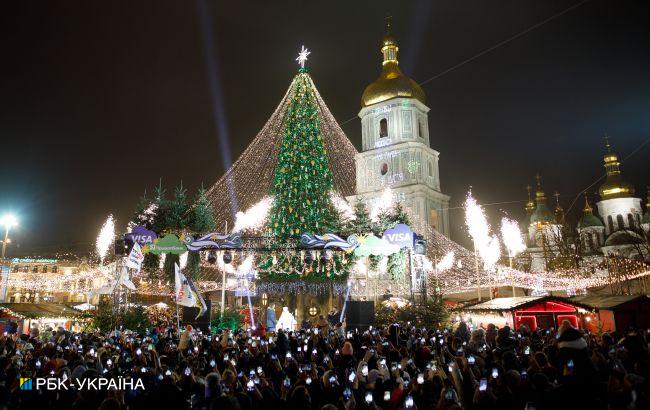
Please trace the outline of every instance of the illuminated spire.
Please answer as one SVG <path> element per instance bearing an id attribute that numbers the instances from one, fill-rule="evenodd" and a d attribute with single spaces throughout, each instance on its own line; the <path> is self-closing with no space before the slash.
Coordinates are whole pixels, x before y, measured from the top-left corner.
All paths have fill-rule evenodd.
<path id="1" fill-rule="evenodd" d="M 588 194 L 585 190 L 584 195 L 585 201 L 585 205 L 583 209 L 584 215 L 593 215 L 593 209 L 590 205 L 588 197 Z"/>
<path id="2" fill-rule="evenodd" d="M 609 136 L 604 136 L 606 151 L 604 158 L 604 165 L 606 172 L 606 179 L 599 189 L 599 193 L 602 200 L 626 197 L 632 197 L 634 194 L 634 189 L 633 185 L 623 180 L 621 175 L 620 166 L 617 154 L 612 152 L 612 148 L 609 142 Z"/>
<path id="3" fill-rule="evenodd" d="M 538 206 L 541 203 L 545 203 L 546 198 L 541 186 L 541 176 L 538 172 L 535 177 L 536 179 L 537 186 L 536 195 L 536 202 Z"/>
<path id="4" fill-rule="evenodd" d="M 426 95 L 420 86 L 412 79 L 403 74 L 400 69 L 398 63 L 398 53 L 399 49 L 396 41 L 392 34 L 391 27 L 391 22 L 392 16 L 386 17 L 386 33 L 381 43 L 382 65 L 382 71 L 378 79 L 366 87 L 362 96 L 361 102 L 362 107 L 373 105 L 396 97 L 417 99 L 424 104 L 426 101 Z"/>
<path id="5" fill-rule="evenodd" d="M 386 34 L 383 39 L 381 51 L 383 55 L 383 63 L 384 65 L 390 62 L 398 63 L 397 58 L 397 53 L 399 49 L 396 42 L 391 33 L 391 28 L 392 16 L 389 15 L 385 18 L 386 22 Z"/>
<path id="6" fill-rule="evenodd" d="M 545 194 L 542 189 L 541 184 L 541 177 L 539 173 L 536 175 L 537 185 L 537 189 L 535 195 L 535 199 L 536 205 L 535 209 L 530 218 L 531 224 L 540 225 L 548 224 L 553 222 L 555 218 L 552 212 L 547 207 Z"/>
<path id="7" fill-rule="evenodd" d="M 588 194 L 586 190 L 584 193 L 585 200 L 585 204 L 583 210 L 583 215 L 578 222 L 577 229 L 583 229 L 591 227 L 604 227 L 603 223 L 598 217 L 593 214 L 593 209 L 589 203 Z"/>
<path id="8" fill-rule="evenodd" d="M 532 187 L 529 185 L 526 186 L 527 194 L 527 200 L 525 208 L 527 215 L 530 216 L 535 209 L 535 202 L 532 200 L 531 195 L 531 191 Z"/>

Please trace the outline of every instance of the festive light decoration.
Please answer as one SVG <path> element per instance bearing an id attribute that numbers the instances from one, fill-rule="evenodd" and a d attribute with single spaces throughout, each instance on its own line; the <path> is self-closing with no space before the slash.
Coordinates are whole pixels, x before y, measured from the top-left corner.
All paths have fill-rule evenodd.
<path id="1" fill-rule="evenodd" d="M 307 49 L 303 45 L 296 60 L 299 64 L 302 70 L 304 68 L 306 60 L 307 62 L 308 56 L 312 53 Z"/>
<path id="2" fill-rule="evenodd" d="M 374 204 L 370 212 L 370 217 L 372 221 L 377 222 L 380 215 L 384 212 L 386 212 L 392 208 L 394 204 L 393 194 L 392 190 L 388 187 L 383 190 L 381 195 L 378 199 Z"/>
<path id="3" fill-rule="evenodd" d="M 489 231 L 490 229 L 483 209 L 472 196 L 470 191 L 465 202 L 465 220 L 469 233 L 473 240 L 476 248 L 479 252 L 486 249 L 488 247 L 490 240 Z"/>
<path id="4" fill-rule="evenodd" d="M 481 255 L 484 262 L 484 268 L 489 271 L 493 268 L 499 259 L 501 254 L 500 245 L 499 240 L 497 236 L 493 236 L 490 240 L 487 246 L 482 250 Z"/>
<path id="5" fill-rule="evenodd" d="M 436 266 L 436 270 L 437 269 L 439 273 L 441 273 L 453 267 L 454 265 L 454 256 L 455 256 L 453 251 L 449 251 L 440 261 Z"/>
<path id="6" fill-rule="evenodd" d="M 283 129 L 283 136 L 278 157 L 278 161 L 272 186 L 273 204 L 269 214 L 268 231 L 276 236 L 281 242 L 304 232 L 329 232 L 336 228 L 338 218 L 331 199 L 323 193 L 329 193 L 333 188 L 333 180 L 327 155 L 320 131 L 320 119 L 314 94 L 311 88 L 308 74 L 302 68 L 292 82 L 293 93 L 288 106 Z"/>
<path id="7" fill-rule="evenodd" d="M 526 249 L 526 245 L 525 244 L 517 222 L 508 218 L 504 217 L 501 222 L 501 236 L 510 258 L 515 257 Z"/>
<path id="8" fill-rule="evenodd" d="M 181 269 L 183 269 L 186 267 L 188 259 L 189 252 L 184 252 L 186 253 L 181 254 L 179 258 L 180 266 Z"/>
<path id="9" fill-rule="evenodd" d="M 235 225 L 232 232 L 251 231 L 256 231 L 263 227 L 267 220 L 267 218 L 273 202 L 273 197 L 269 196 L 266 196 L 257 203 L 244 212 L 237 212 L 236 217 Z"/>
<path id="10" fill-rule="evenodd" d="M 262 129 L 248 147 L 226 172 L 207 192 L 212 203 L 217 226 L 223 226 L 226 221 L 231 227 L 235 217 L 230 211 L 229 189 L 233 190 L 241 209 L 248 209 L 271 192 L 278 162 L 280 147 L 284 135 L 283 126 L 288 119 L 289 107 L 299 88 L 292 83 L 278 106 Z M 320 133 L 326 156 L 331 170 L 334 190 L 343 197 L 355 194 L 355 167 L 354 158 L 357 152 L 332 115 L 315 86 L 310 76 L 305 72 L 301 74 L 300 80 L 306 82 L 318 112 Z"/>
<path id="11" fill-rule="evenodd" d="M 356 217 L 354 213 L 354 210 L 350 204 L 344 199 L 339 195 L 335 192 L 333 190 L 330 194 L 330 198 L 335 208 L 341 217 L 342 221 L 349 221 L 356 220 Z"/>
<path id="12" fill-rule="evenodd" d="M 111 213 L 107 218 L 100 231 L 98 236 L 96 240 L 96 249 L 102 263 L 111 245 L 115 239 L 115 222 L 113 217 Z"/>

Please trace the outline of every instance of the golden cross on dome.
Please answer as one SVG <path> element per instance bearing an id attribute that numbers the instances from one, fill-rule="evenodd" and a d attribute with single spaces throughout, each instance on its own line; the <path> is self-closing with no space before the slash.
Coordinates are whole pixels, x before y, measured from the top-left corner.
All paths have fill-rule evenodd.
<path id="1" fill-rule="evenodd" d="M 388 14 L 387 15 L 385 18 L 387 30 L 387 34 L 390 34 L 392 19 L 392 15 Z"/>
<path id="2" fill-rule="evenodd" d="M 608 153 L 611 153 L 611 146 L 609 142 L 609 136 L 605 133 L 604 139 L 606 148 Z"/>
<path id="3" fill-rule="evenodd" d="M 308 56 L 311 52 L 307 49 L 303 45 L 300 51 L 296 60 L 303 70 L 304 68 L 305 63 L 308 58 Z"/>

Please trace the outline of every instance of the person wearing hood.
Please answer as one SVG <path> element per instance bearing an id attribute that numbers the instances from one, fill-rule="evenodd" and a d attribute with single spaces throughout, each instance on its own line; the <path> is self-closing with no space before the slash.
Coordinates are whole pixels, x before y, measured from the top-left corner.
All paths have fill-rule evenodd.
<path id="1" fill-rule="evenodd" d="M 558 355 L 557 356 L 558 364 L 554 367 L 558 368 L 563 387 L 560 392 L 562 402 L 572 407 L 580 405 L 586 408 L 592 408 L 597 405 L 596 400 L 593 395 L 589 393 L 595 384 L 596 369 L 590 357 L 587 343 L 581 331 L 573 327 L 568 320 L 564 320 L 559 328 L 556 336 L 557 340 Z M 576 397 L 583 397 L 578 402 Z"/>
<path id="2" fill-rule="evenodd" d="M 517 341 L 512 336 L 510 327 L 507 325 L 497 331 L 496 344 L 495 354 L 500 357 L 506 352 L 515 352 Z"/>

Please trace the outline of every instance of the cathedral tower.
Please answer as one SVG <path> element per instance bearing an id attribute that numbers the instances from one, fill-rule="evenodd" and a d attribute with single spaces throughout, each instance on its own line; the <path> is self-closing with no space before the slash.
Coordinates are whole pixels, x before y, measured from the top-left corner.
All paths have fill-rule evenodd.
<path id="1" fill-rule="evenodd" d="M 362 95 L 360 116 L 362 128 L 362 150 L 356 157 L 356 182 L 357 198 L 365 200 L 371 208 L 386 188 L 391 188 L 396 200 L 405 204 L 424 222 L 429 224 L 445 235 L 449 235 L 449 222 L 448 211 L 449 197 L 441 192 L 439 169 L 439 152 L 430 148 L 430 137 L 427 117 L 429 109 L 425 104 L 426 96 L 421 87 L 413 80 L 402 73 L 398 64 L 398 46 L 391 34 L 389 21 L 386 35 L 382 42 L 381 53 L 383 57 L 381 74 L 377 80 L 366 87 Z"/>
<path id="2" fill-rule="evenodd" d="M 635 190 L 633 185 L 623 179 L 619 168 L 620 164 L 617 154 L 612 152 L 610 144 L 606 140 L 606 153 L 604 157 L 604 165 L 606 172 L 606 180 L 599 188 L 600 201 L 597 204 L 598 208 L 598 212 L 605 222 L 606 234 L 608 237 L 617 231 L 635 231 L 641 228 L 641 219 L 643 212 L 641 206 L 641 199 L 634 197 Z"/>

